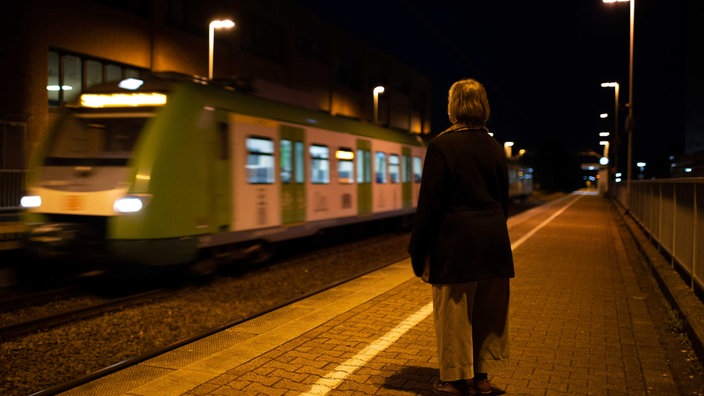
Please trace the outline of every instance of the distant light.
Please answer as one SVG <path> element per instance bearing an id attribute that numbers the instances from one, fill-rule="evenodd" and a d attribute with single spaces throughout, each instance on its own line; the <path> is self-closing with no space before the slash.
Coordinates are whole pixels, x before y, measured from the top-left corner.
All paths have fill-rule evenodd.
<path id="1" fill-rule="evenodd" d="M 373 91 L 374 94 L 379 94 L 384 93 L 385 89 L 383 86 L 378 86 L 374 88 Z"/>
<path id="2" fill-rule="evenodd" d="M 609 142 L 607 141 L 599 141 L 599 144 L 603 146 L 609 145 Z"/>
<path id="3" fill-rule="evenodd" d="M 684 168 L 684 172 L 686 173 L 690 173 L 694 170 L 692 168 L 686 167 L 688 168 Z"/>
<path id="4" fill-rule="evenodd" d="M 639 167 L 641 167 L 641 168 L 646 166 L 647 165 L 646 162 L 638 162 L 635 164 Z"/>
<path id="5" fill-rule="evenodd" d="M 72 90 L 72 86 L 66 85 L 61 86 L 57 85 L 48 85 L 47 88 L 48 91 L 52 91 L 52 92 L 61 90 L 68 91 Z"/>
<path id="6" fill-rule="evenodd" d="M 129 90 L 135 90 L 142 86 L 144 82 L 143 80 L 134 78 L 129 78 L 122 80 L 118 85 L 118 87 Z"/>
<path id="7" fill-rule="evenodd" d="M 605 83 L 601 83 L 601 87 L 618 87 L 619 84 L 616 82 L 603 82 Z"/>
<path id="8" fill-rule="evenodd" d="M 622 173 L 621 172 L 617 172 L 615 175 L 616 178 L 620 178 L 622 177 Z"/>
<path id="9" fill-rule="evenodd" d="M 504 147 L 512 147 L 514 144 L 514 142 L 510 141 L 508 141 L 504 143 Z"/>
<path id="10" fill-rule="evenodd" d="M 310 124 L 317 124 L 318 122 L 318 120 L 310 118 L 306 119 L 306 121 Z"/>
<path id="11" fill-rule="evenodd" d="M 601 118 L 603 119 L 608 117 L 608 113 L 601 113 L 600 115 L 600 119 Z"/>
<path id="12" fill-rule="evenodd" d="M 606 131 L 602 131 L 604 132 L 599 132 L 599 136 L 604 137 L 610 136 L 610 132 Z"/>
<path id="13" fill-rule="evenodd" d="M 128 94 L 85 94 L 81 95 L 81 105 L 84 107 L 98 108 L 107 107 L 129 107 L 152 106 L 160 106 L 166 104 L 166 95 L 159 93 L 130 93 Z"/>
<path id="14" fill-rule="evenodd" d="M 602 165 L 607 165 L 609 163 L 609 159 L 606 157 L 602 157 L 599 159 L 599 163 Z"/>
<path id="15" fill-rule="evenodd" d="M 603 3 L 609 3 L 624 2 L 628 2 L 631 0 L 603 0 Z"/>
<path id="16" fill-rule="evenodd" d="M 25 208 L 33 208 L 40 207 L 42 202 L 42 201 L 40 196 L 23 196 L 20 201 L 20 205 Z"/>
<path id="17" fill-rule="evenodd" d="M 616 177 L 615 180 L 616 183 L 620 183 L 622 180 L 620 177 Z"/>

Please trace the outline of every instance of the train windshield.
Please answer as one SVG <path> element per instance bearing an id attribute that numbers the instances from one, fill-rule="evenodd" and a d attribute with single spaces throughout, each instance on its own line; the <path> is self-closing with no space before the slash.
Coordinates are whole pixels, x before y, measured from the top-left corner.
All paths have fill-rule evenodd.
<path id="1" fill-rule="evenodd" d="M 147 113 L 131 114 L 122 113 L 114 114 L 78 113 L 61 120 L 48 151 L 46 165 L 58 165 L 125 166 L 131 156 L 136 142 L 146 122 L 152 115 Z"/>

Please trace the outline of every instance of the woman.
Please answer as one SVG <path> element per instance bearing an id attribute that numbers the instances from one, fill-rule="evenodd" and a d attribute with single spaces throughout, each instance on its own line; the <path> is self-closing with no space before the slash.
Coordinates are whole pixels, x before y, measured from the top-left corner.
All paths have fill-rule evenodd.
<path id="1" fill-rule="evenodd" d="M 497 389 L 491 387 L 487 372 L 494 366 L 506 364 L 508 357 L 509 278 L 514 277 L 513 259 L 507 227 L 508 185 L 507 163 L 504 149 L 489 133 L 486 127 L 490 112 L 486 91 L 480 83 L 472 79 L 464 79 L 453 84 L 449 91 L 448 113 L 452 126 L 431 140 L 427 148 L 417 209 L 409 246 L 414 273 L 432 285 L 434 315 L 439 361 L 440 378 L 435 384 L 435 390 L 441 393 L 459 395 L 471 392 L 490 394 Z"/>

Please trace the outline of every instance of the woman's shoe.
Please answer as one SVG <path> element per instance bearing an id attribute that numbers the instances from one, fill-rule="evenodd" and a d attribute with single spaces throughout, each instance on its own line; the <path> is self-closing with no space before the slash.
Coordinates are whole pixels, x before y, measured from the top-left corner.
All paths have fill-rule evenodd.
<path id="1" fill-rule="evenodd" d="M 455 381 L 448 381 L 436 380 L 433 386 L 434 391 L 439 394 L 445 395 L 462 396 L 469 395 L 469 390 L 467 385 L 467 381 L 463 380 Z"/>
<path id="2" fill-rule="evenodd" d="M 470 394 L 489 395 L 494 394 L 489 380 L 487 379 L 478 381 L 470 380 L 469 383 Z"/>

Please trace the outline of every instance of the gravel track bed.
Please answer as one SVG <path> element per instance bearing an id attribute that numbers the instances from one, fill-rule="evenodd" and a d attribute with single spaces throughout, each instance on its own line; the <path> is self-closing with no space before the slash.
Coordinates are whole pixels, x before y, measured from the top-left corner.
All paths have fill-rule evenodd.
<path id="1" fill-rule="evenodd" d="M 350 243 L 347 248 L 333 247 L 275 262 L 269 265 L 244 272 L 230 271 L 200 285 L 191 285 L 175 290 L 172 296 L 72 324 L 10 340 L 0 344 L 0 370 L 3 374 L 0 395 L 26 395 L 70 381 L 121 361 L 138 356 L 268 309 L 325 287 L 329 284 L 407 257 L 408 234 L 392 234 Z M 50 304 L 42 309 L 53 309 Z"/>

